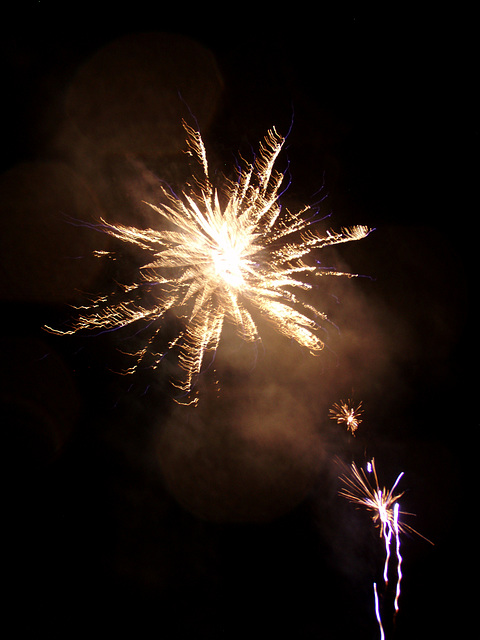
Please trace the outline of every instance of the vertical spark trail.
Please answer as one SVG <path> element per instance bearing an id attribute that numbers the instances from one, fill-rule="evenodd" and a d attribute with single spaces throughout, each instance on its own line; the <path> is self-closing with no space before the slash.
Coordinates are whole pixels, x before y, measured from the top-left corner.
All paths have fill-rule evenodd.
<path id="1" fill-rule="evenodd" d="M 399 599 L 401 594 L 402 568 L 403 560 L 400 549 L 400 533 L 407 531 L 419 534 L 407 524 L 400 522 L 400 514 L 405 513 L 400 510 L 399 499 L 404 493 L 395 493 L 396 487 L 405 473 L 401 472 L 390 489 L 380 488 L 374 458 L 366 466 L 366 471 L 358 469 L 355 463 L 351 464 L 350 474 L 341 476 L 344 487 L 339 493 L 353 503 L 365 507 L 371 514 L 372 519 L 379 532 L 380 538 L 384 540 L 385 558 L 383 569 L 383 578 L 385 585 L 388 585 L 391 556 L 391 549 L 392 539 L 395 538 L 396 570 L 397 579 L 396 583 L 394 603 L 393 603 L 395 614 L 399 611 Z M 380 610 L 376 583 L 374 583 L 375 603 L 375 609 L 381 632 L 382 640 L 384 635 L 380 617 Z M 374 483 L 370 483 L 367 473 L 373 475 Z M 429 542 L 426 538 L 420 536 Z"/>
<path id="2" fill-rule="evenodd" d="M 397 581 L 395 598 L 394 603 L 395 612 L 398 612 L 399 608 L 399 604 L 398 603 L 401 589 L 402 571 L 401 564 L 402 566 L 402 557 L 400 551 L 400 538 L 398 522 L 399 506 L 398 502 L 394 506 L 394 529 L 396 541 L 397 568 Z"/>
<path id="3" fill-rule="evenodd" d="M 392 537 L 395 537 L 396 542 L 398 574 L 400 575 L 400 568 L 401 558 L 399 554 L 400 542 L 398 517 L 399 511 L 399 503 L 395 501 L 403 494 L 397 495 L 393 501 L 393 492 L 404 474 L 403 471 L 398 475 L 392 487 L 388 493 L 391 499 L 385 501 L 386 489 L 379 490 L 378 480 L 374 460 L 367 464 L 367 471 L 374 474 L 376 487 L 375 492 L 377 499 L 377 507 L 385 542 L 385 559 L 383 575 L 385 584 L 388 584 L 388 575 L 391 552 L 391 543 Z M 397 586 L 398 595 L 395 601 L 398 602 L 400 584 L 398 581 Z"/>
<path id="4" fill-rule="evenodd" d="M 376 618 L 379 626 L 380 632 L 380 639 L 383 640 L 385 639 L 385 636 L 382 623 L 380 611 L 379 601 L 376 583 L 373 583 L 375 610 Z"/>
<path id="5" fill-rule="evenodd" d="M 392 528 L 387 524 L 384 535 L 385 541 L 385 559 L 384 566 L 383 577 L 385 584 L 388 584 L 388 572 L 390 557 L 390 547 L 392 535 Z"/>

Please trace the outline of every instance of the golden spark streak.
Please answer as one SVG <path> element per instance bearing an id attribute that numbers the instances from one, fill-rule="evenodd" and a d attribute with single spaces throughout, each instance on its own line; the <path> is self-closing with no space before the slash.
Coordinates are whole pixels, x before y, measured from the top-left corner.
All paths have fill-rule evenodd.
<path id="1" fill-rule="evenodd" d="M 304 260 L 313 250 L 366 237 L 371 230 L 362 225 L 321 235 L 310 229 L 313 222 L 305 217 L 308 207 L 294 213 L 282 209 L 279 203 L 279 192 L 284 176 L 273 168 L 285 139 L 273 129 L 268 132 L 253 163 L 244 163 L 235 180 L 226 181 L 226 187 L 220 193 L 210 180 L 206 151 L 200 133 L 184 123 L 189 154 L 196 161 L 200 173 L 178 196 L 162 188 L 163 204 L 145 203 L 158 214 L 158 224 L 153 228 L 143 229 L 102 221 L 97 228 L 124 242 L 134 245 L 148 255 L 134 283 L 125 287 L 119 302 L 114 296 L 100 297 L 92 302 L 89 313 L 81 314 L 67 330 L 47 329 L 61 335 L 92 329 L 113 330 L 140 321 L 150 325 L 151 332 L 145 347 L 133 354 L 136 363 L 124 373 L 133 373 L 147 356 L 152 356 L 154 369 L 170 349 L 179 348 L 179 366 L 184 370 L 184 378 L 176 384 L 186 395 L 190 392 L 202 368 L 206 354 L 217 349 L 225 321 L 231 321 L 242 340 L 252 342 L 260 339 L 252 312 L 266 319 L 281 333 L 315 354 L 324 346 L 317 333 L 319 323 L 325 315 L 300 299 L 297 292 L 312 290 L 313 284 L 307 276 L 336 275 L 355 275 L 334 271 L 323 271 Z M 171 311 L 184 320 L 184 328 L 162 353 L 154 353 L 152 346 L 161 329 L 161 323 L 152 324 Z M 142 293 L 149 293 L 150 304 L 143 302 Z"/>

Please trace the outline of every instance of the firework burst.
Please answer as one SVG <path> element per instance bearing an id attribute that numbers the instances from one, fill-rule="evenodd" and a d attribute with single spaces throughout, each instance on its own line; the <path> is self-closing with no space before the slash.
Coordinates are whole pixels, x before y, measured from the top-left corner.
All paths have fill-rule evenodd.
<path id="1" fill-rule="evenodd" d="M 157 367 L 168 351 L 178 348 L 178 361 L 183 373 L 182 379 L 174 383 L 187 397 L 205 365 L 206 354 L 217 349 L 225 322 L 229 321 L 243 340 L 253 342 L 260 339 L 254 314 L 270 322 L 278 332 L 315 354 L 324 347 L 317 331 L 325 315 L 301 299 L 299 293 L 313 289 L 312 276 L 343 275 L 350 277 L 355 274 L 323 269 L 304 260 L 313 250 L 366 237 L 370 231 L 366 226 L 359 226 L 321 235 L 312 229 L 314 217 L 307 207 L 295 213 L 282 209 L 279 202 L 280 190 L 284 176 L 273 168 L 285 139 L 273 129 L 269 131 L 253 163 L 243 162 L 234 180 L 225 180 L 225 186 L 220 192 L 210 180 L 206 150 L 199 132 L 184 123 L 189 154 L 194 159 L 197 169 L 192 180 L 178 196 L 168 189 L 162 189 L 163 204 L 146 203 L 158 214 L 158 224 L 153 228 L 141 229 L 102 220 L 96 228 L 122 241 L 136 246 L 145 253 L 146 258 L 133 283 L 123 287 L 120 300 L 104 296 L 94 300 L 66 330 L 46 329 L 63 335 L 91 329 L 112 330 L 142 321 L 151 330 L 143 347 L 132 355 L 134 364 L 124 373 L 134 373 L 149 355 L 150 366 Z M 170 310 L 182 319 L 183 327 L 160 353 L 155 350 L 164 317 Z"/>
<path id="2" fill-rule="evenodd" d="M 402 559 L 400 551 L 400 534 L 401 526 L 399 522 L 399 505 L 398 500 L 404 493 L 395 493 L 395 489 L 403 475 L 403 472 L 398 475 L 391 489 L 380 488 L 376 471 L 374 458 L 367 466 L 367 472 L 373 475 L 376 484 L 371 484 L 364 469 L 359 470 L 355 463 L 351 463 L 351 476 L 343 475 L 341 479 L 346 487 L 339 492 L 344 497 L 354 503 L 365 507 L 371 514 L 372 520 L 379 529 L 380 538 L 384 538 L 385 548 L 385 558 L 383 574 L 384 583 L 388 584 L 388 572 L 391 553 L 390 549 L 392 537 L 395 537 L 396 543 L 397 569 L 397 580 L 394 607 L 396 613 L 398 609 L 398 604 L 401 588 L 402 573 L 401 569 Z M 375 581 L 373 585 L 374 590 L 375 612 L 379 627 L 382 640 L 384 636 L 377 589 Z M 403 529 L 408 528 L 403 524 Z"/>
<path id="3" fill-rule="evenodd" d="M 393 530 L 395 518 L 394 513 L 394 506 L 403 493 L 395 493 L 395 489 L 403 475 L 403 472 L 398 475 L 391 489 L 380 488 L 374 459 L 367 464 L 367 471 L 358 468 L 354 462 L 351 466 L 351 475 L 343 475 L 341 479 L 345 487 L 339 491 L 341 495 L 353 503 L 358 504 L 366 508 L 371 514 L 372 520 L 379 529 L 379 533 L 381 538 Z M 369 481 L 367 473 L 372 474 L 375 481 L 374 485 Z"/>
<path id="4" fill-rule="evenodd" d="M 331 419 L 336 420 L 338 424 L 345 424 L 347 429 L 354 435 L 359 425 L 362 421 L 359 416 L 363 411 L 361 402 L 355 407 L 351 400 L 342 400 L 338 403 L 334 403 L 329 412 Z"/>
<path id="5" fill-rule="evenodd" d="M 400 534 L 406 532 L 413 532 L 431 543 L 406 523 L 400 521 L 400 515 L 412 515 L 401 511 L 398 501 L 404 493 L 395 491 L 404 474 L 401 472 L 390 489 L 380 488 L 374 458 L 367 465 L 367 470 L 359 469 L 354 462 L 351 466 L 351 473 L 340 476 L 344 486 L 339 493 L 353 503 L 362 506 L 370 512 L 372 519 L 379 531 L 380 538 L 384 540 L 385 556 L 383 571 L 383 579 L 386 586 L 388 584 L 389 576 L 389 566 L 391 555 L 391 546 L 392 538 L 395 538 L 396 572 L 397 576 L 394 603 L 395 614 L 399 609 L 399 600 L 401 592 L 402 572 L 402 562 Z M 380 613 L 376 582 L 374 583 L 375 611 L 383 640 L 384 635 Z M 373 477 L 374 483 L 370 482 L 368 474 Z"/>

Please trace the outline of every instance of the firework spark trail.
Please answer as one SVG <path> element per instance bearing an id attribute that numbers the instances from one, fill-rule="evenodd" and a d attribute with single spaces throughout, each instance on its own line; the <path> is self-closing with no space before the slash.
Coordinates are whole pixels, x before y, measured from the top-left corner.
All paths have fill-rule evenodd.
<path id="1" fill-rule="evenodd" d="M 401 566 L 402 564 L 402 558 L 400 550 L 400 538 L 398 520 L 399 510 L 399 506 L 398 501 L 394 506 L 394 529 L 396 541 L 397 569 L 397 581 L 395 598 L 394 603 L 394 608 L 397 613 L 399 609 L 399 605 L 398 603 L 400 595 L 401 590 L 402 570 Z"/>
<path id="2" fill-rule="evenodd" d="M 384 583 L 388 584 L 388 575 L 391 552 L 391 545 L 392 537 L 396 538 L 397 566 L 397 588 L 396 603 L 397 607 L 400 593 L 401 567 L 401 561 L 399 537 L 402 530 L 413 530 L 406 525 L 399 523 L 399 507 L 398 500 L 404 493 L 394 493 L 399 482 L 403 475 L 403 471 L 398 475 L 391 489 L 380 488 L 374 458 L 367 466 L 367 472 L 373 474 L 375 485 L 371 485 L 364 470 L 359 470 L 354 462 L 351 466 L 351 477 L 345 475 L 341 477 L 345 487 L 339 493 L 352 502 L 363 506 L 371 512 L 373 521 L 380 529 L 379 536 L 384 539 L 385 557 L 383 575 Z"/>
<path id="3" fill-rule="evenodd" d="M 375 481 L 374 486 L 370 483 L 364 470 L 359 470 L 354 462 L 351 466 L 351 477 L 345 475 L 341 478 L 346 488 L 339 493 L 352 502 L 363 506 L 372 513 L 372 519 L 380 530 L 380 538 L 384 537 L 385 557 L 383 576 L 384 584 L 388 585 L 388 576 L 391 553 L 391 541 L 393 536 L 396 541 L 397 571 L 397 579 L 394 604 L 395 614 L 399 609 L 399 602 L 402 573 L 401 569 L 402 557 L 400 553 L 400 533 L 402 526 L 405 530 L 407 525 L 399 525 L 399 505 L 398 500 L 404 493 L 395 494 L 394 492 L 400 480 L 404 476 L 403 471 L 399 474 L 390 490 L 384 488 L 380 489 L 374 458 L 367 465 L 367 472 L 373 474 Z M 380 613 L 380 608 L 376 583 L 373 583 L 374 593 L 375 613 L 379 626 L 381 640 L 385 638 Z"/>
<path id="4" fill-rule="evenodd" d="M 376 583 L 373 583 L 375 609 L 375 612 L 380 631 L 380 639 L 383 640 L 385 639 L 385 637 L 382 623 L 380 611 L 379 601 Z"/>
<path id="5" fill-rule="evenodd" d="M 399 599 L 401 594 L 402 568 L 402 562 L 400 534 L 408 531 L 418 535 L 431 544 L 434 544 L 407 524 L 400 521 L 400 515 L 412 515 L 400 510 L 399 499 L 404 493 L 395 493 L 396 487 L 405 473 L 401 472 L 390 489 L 380 488 L 374 458 L 367 465 L 367 471 L 359 470 L 355 463 L 351 463 L 351 474 L 340 476 L 345 487 L 338 492 L 351 502 L 365 507 L 371 514 L 372 520 L 379 529 L 380 537 L 384 539 L 385 551 L 385 559 L 383 573 L 383 578 L 386 586 L 388 582 L 389 565 L 391 556 L 391 545 L 392 537 L 395 538 L 396 570 L 397 576 L 394 603 L 394 613 L 397 614 L 399 610 Z M 381 633 L 382 640 L 384 636 L 380 614 L 376 582 L 374 583 L 375 605 L 375 610 Z M 374 484 L 370 483 L 366 473 L 373 474 Z"/>
<path id="6" fill-rule="evenodd" d="M 280 190 L 284 176 L 273 168 L 285 140 L 274 128 L 268 132 L 253 162 L 237 168 L 236 180 L 225 180 L 226 186 L 221 192 L 211 183 L 205 146 L 199 132 L 184 123 L 189 154 L 198 165 L 192 179 L 179 196 L 162 187 L 163 204 L 145 203 L 158 214 L 158 227 L 145 229 L 102 221 L 95 228 L 146 252 L 147 258 L 133 283 L 123 287 L 118 299 L 113 295 L 94 299 L 87 313 L 81 313 L 66 331 L 45 327 L 56 334 L 66 335 L 90 329 L 113 330 L 141 321 L 150 326 L 151 332 L 145 346 L 132 354 L 135 363 L 123 373 L 133 373 L 150 358 L 150 366 L 156 368 L 169 350 L 178 349 L 178 364 L 184 372 L 183 379 L 175 383 L 185 396 L 189 395 L 204 366 L 205 355 L 217 349 L 225 322 L 230 321 L 243 341 L 253 342 L 260 339 L 252 312 L 256 312 L 274 326 L 277 331 L 316 355 L 324 346 L 317 333 L 320 323 L 327 319 L 324 314 L 302 300 L 299 293 L 314 288 L 311 276 L 335 275 L 352 277 L 356 274 L 321 269 L 305 260 L 313 250 L 365 238 L 371 230 L 363 225 L 335 232 L 327 231 L 323 236 L 310 228 L 315 220 L 304 215 L 311 210 L 308 206 L 295 213 L 282 209 L 279 202 Z M 161 321 L 170 310 L 184 321 L 184 327 L 159 354 L 152 349 L 161 329 Z M 149 303 L 144 302 L 149 293 Z"/>

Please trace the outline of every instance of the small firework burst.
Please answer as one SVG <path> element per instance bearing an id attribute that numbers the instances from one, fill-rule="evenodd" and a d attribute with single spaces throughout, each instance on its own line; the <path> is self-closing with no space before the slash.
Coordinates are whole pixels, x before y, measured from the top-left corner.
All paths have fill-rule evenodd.
<path id="1" fill-rule="evenodd" d="M 394 529 L 395 518 L 394 511 L 394 505 L 404 493 L 395 493 L 395 489 L 403 475 L 403 472 L 398 475 L 391 489 L 380 488 L 374 459 L 367 463 L 367 470 L 361 469 L 353 462 L 351 466 L 351 474 L 341 476 L 341 480 L 344 486 L 339 492 L 341 496 L 346 497 L 349 501 L 362 506 L 371 512 L 372 519 L 375 524 L 380 530 L 380 538 L 384 537 L 385 533 Z M 375 484 L 370 483 L 367 473 L 372 475 L 375 481 Z M 406 525 L 403 525 L 404 528 L 410 528 Z"/>
<path id="2" fill-rule="evenodd" d="M 359 425 L 362 421 L 359 416 L 363 411 L 361 402 L 355 407 L 352 400 L 342 400 L 338 403 L 335 403 L 329 411 L 331 419 L 336 420 L 338 424 L 345 424 L 347 429 L 354 435 Z"/>

